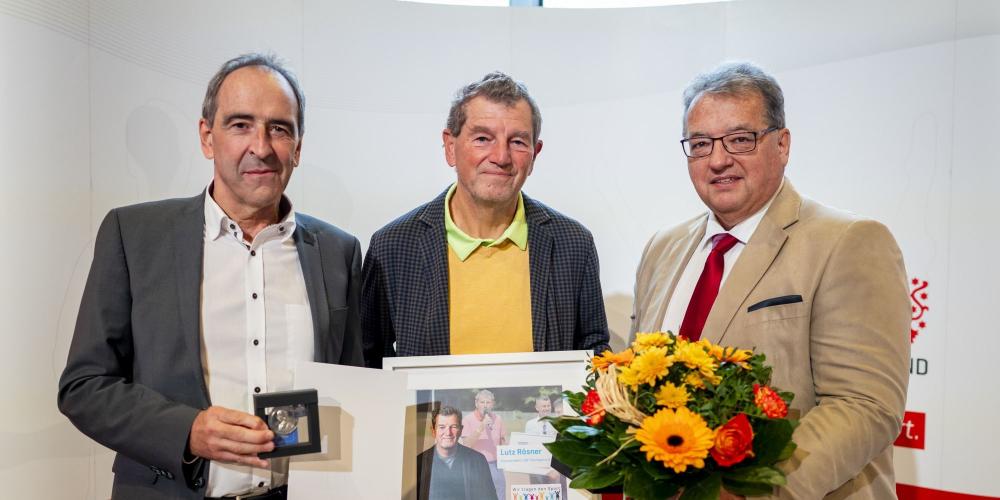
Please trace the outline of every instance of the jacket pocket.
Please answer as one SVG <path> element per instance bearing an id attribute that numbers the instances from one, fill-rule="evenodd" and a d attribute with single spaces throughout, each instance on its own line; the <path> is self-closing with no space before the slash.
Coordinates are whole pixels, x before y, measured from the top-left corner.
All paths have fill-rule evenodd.
<path id="1" fill-rule="evenodd" d="M 786 296 L 773 297 L 756 303 L 748 307 L 747 312 L 751 312 L 768 307 L 787 304 L 798 303 L 802 302 L 802 298 L 801 295 L 784 295 Z"/>
<path id="2" fill-rule="evenodd" d="M 342 332 L 345 328 L 348 309 L 347 305 L 342 307 L 331 307 L 329 310 L 329 322 L 331 331 L 338 332 Z"/>
<path id="3" fill-rule="evenodd" d="M 344 340 L 349 307 L 334 307 L 328 308 L 328 323 L 321 339 L 320 338 L 321 353 L 317 353 L 317 361 L 329 363 L 342 363 L 343 352 L 344 348 Z"/>
<path id="4" fill-rule="evenodd" d="M 772 321 L 796 318 L 809 315 L 809 305 L 805 303 L 800 295 L 790 295 L 763 300 L 756 303 L 747 308 L 746 319 L 746 324 L 749 325 Z"/>

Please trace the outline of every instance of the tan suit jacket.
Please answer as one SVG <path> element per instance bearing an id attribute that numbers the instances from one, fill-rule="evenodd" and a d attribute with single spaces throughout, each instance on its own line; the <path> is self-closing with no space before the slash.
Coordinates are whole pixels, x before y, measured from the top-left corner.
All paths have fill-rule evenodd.
<path id="1" fill-rule="evenodd" d="M 729 274 L 706 321 L 703 337 L 715 343 L 750 348 L 765 354 L 774 368 L 772 384 L 795 393 L 792 409 L 800 412 L 801 424 L 793 434 L 799 450 L 782 468 L 788 473 L 788 485 L 775 491 L 773 498 L 823 499 L 896 499 L 891 447 L 900 430 L 908 381 L 910 304 L 902 255 L 891 233 L 880 223 L 850 215 L 802 198 L 787 179 Z M 656 233 L 645 248 L 636 278 L 633 332 L 660 331 L 669 299 L 684 268 L 706 230 L 707 215 L 702 215 L 674 228 Z"/>

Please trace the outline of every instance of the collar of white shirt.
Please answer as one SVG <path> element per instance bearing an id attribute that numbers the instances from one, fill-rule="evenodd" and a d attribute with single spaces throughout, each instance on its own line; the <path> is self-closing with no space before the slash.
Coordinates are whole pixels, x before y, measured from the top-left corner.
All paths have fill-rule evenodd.
<path id="1" fill-rule="evenodd" d="M 243 231 L 239 224 L 228 216 L 213 198 L 213 180 L 205 190 L 205 205 L 204 210 L 206 234 L 210 241 L 215 241 L 225 235 L 231 235 L 242 244 L 247 245 L 243 239 Z M 248 248 L 255 249 L 265 242 L 273 240 L 283 240 L 292 236 L 297 225 L 294 211 L 288 196 L 282 195 L 279 205 L 280 211 L 284 216 L 276 223 L 268 226 L 255 236 L 254 240 Z"/>
<path id="2" fill-rule="evenodd" d="M 713 212 L 709 212 L 706 230 L 698 247 L 700 249 L 704 249 L 707 245 L 711 245 L 712 239 L 717 235 L 724 233 L 728 233 L 735 237 L 741 245 L 746 245 L 750 239 L 772 203 L 784 185 L 784 179 L 782 179 L 782 183 L 765 205 L 751 216 L 745 220 L 737 224 L 728 230 L 725 230 Z"/>

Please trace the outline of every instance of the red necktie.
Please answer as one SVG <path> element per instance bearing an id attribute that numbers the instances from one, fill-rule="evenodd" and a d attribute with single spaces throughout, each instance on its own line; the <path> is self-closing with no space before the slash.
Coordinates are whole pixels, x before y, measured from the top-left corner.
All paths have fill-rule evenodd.
<path id="1" fill-rule="evenodd" d="M 700 339 L 705 322 L 718 294 L 725 264 L 724 255 L 739 241 L 734 237 L 726 232 L 715 236 L 715 245 L 708 257 L 703 270 L 697 283 L 686 311 L 680 330 L 680 335 L 692 341 Z"/>

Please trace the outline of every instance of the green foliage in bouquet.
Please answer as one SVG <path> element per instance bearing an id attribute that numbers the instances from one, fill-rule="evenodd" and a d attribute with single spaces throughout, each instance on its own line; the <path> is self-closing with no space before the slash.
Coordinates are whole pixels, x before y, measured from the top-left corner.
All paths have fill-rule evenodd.
<path id="1" fill-rule="evenodd" d="M 790 457 L 796 447 L 791 438 L 796 422 L 785 417 L 793 395 L 770 388 L 771 368 L 765 364 L 765 356 L 748 350 L 715 345 L 705 340 L 691 342 L 667 332 L 639 333 L 630 348 L 618 353 L 608 351 L 592 358 L 584 392 L 565 392 L 569 405 L 581 416 L 549 418 L 559 435 L 555 441 L 546 445 L 555 459 L 572 468 L 572 488 L 595 490 L 620 487 L 628 497 L 640 500 L 662 500 L 681 492 L 681 500 L 718 499 L 722 488 L 732 493 L 747 496 L 770 495 L 776 486 L 786 485 L 785 475 L 774 465 Z"/>

